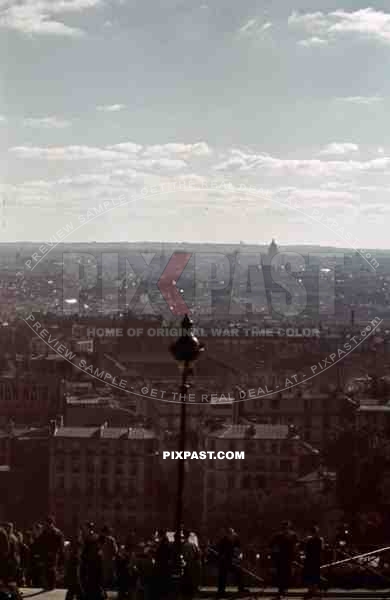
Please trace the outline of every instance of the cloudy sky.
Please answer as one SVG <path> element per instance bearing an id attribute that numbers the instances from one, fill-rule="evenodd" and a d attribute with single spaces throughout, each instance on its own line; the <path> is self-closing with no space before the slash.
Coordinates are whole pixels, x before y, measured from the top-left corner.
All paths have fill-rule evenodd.
<path id="1" fill-rule="evenodd" d="M 390 215 L 390 7 L 387 0 L 293 0 L 38 0 L 0 0 L 0 227 L 3 241 L 24 240 L 48 240 L 57 230 L 105 200 L 127 196 L 131 198 L 146 185 L 189 178 L 202 182 L 231 181 L 230 192 L 190 191 L 134 201 L 94 220 L 68 238 L 75 240 L 247 241 L 265 243 L 273 236 L 281 243 L 312 243 L 347 246 L 339 234 L 309 218 L 315 209 L 336 220 L 362 248 L 389 248 L 387 226 Z M 257 197 L 249 197 L 236 189 L 240 182 L 263 190 Z M 293 211 L 282 203 L 292 198 L 301 209 Z"/>

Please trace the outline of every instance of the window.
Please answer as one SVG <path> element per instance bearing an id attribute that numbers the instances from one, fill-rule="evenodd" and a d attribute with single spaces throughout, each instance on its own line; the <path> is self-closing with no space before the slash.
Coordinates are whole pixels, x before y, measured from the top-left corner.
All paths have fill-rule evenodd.
<path id="1" fill-rule="evenodd" d="M 215 488 L 216 481 L 215 474 L 216 473 L 209 473 L 207 476 L 207 487 L 211 488 Z"/>
<path id="2" fill-rule="evenodd" d="M 266 484 L 266 478 L 262 475 L 257 475 L 256 478 L 256 483 L 257 487 L 261 488 L 265 488 Z"/>
<path id="3" fill-rule="evenodd" d="M 227 477 L 227 484 L 228 490 L 233 490 L 235 487 L 235 479 L 234 474 L 230 473 Z"/>
<path id="4" fill-rule="evenodd" d="M 250 475 L 245 475 L 242 479 L 242 485 L 243 489 L 250 489 L 251 487 L 251 479 Z"/>
<path id="5" fill-rule="evenodd" d="M 73 462 L 72 465 L 72 472 L 76 474 L 79 474 L 81 470 L 81 467 L 80 462 Z"/>
<path id="6" fill-rule="evenodd" d="M 283 472 L 287 473 L 291 473 L 293 469 L 292 466 L 292 461 L 290 460 L 281 460 L 280 463 L 280 470 Z"/>

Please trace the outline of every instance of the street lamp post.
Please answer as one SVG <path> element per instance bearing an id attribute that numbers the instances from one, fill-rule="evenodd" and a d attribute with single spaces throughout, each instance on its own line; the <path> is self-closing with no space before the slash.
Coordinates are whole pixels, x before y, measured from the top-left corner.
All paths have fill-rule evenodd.
<path id="1" fill-rule="evenodd" d="M 186 313 L 182 323 L 182 335 L 175 343 L 171 345 L 170 350 L 179 365 L 182 369 L 182 377 L 180 389 L 180 416 L 179 451 L 184 453 L 186 442 L 186 394 L 189 387 L 188 378 L 192 373 L 192 363 L 198 358 L 200 353 L 204 350 L 204 345 L 200 343 L 196 336 L 192 333 L 193 323 Z M 185 470 L 184 460 L 178 460 L 177 491 L 174 528 L 175 527 L 177 550 L 180 555 L 181 541 L 181 528 L 183 512 L 183 501 Z"/>

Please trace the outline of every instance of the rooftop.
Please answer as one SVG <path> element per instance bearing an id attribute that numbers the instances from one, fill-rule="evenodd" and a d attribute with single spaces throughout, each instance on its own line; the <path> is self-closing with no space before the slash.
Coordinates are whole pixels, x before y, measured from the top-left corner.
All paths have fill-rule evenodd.
<path id="1" fill-rule="evenodd" d="M 254 425 L 229 425 L 222 429 L 210 434 L 210 437 L 233 439 L 249 439 L 278 440 L 286 439 L 290 434 L 290 428 L 286 425 L 252 424 Z"/>
<path id="2" fill-rule="evenodd" d="M 119 427 L 117 428 L 102 426 L 100 427 L 61 427 L 56 430 L 55 435 L 56 438 L 61 438 L 86 439 L 96 437 L 103 439 L 153 439 L 156 437 L 154 431 L 140 427 L 129 428 Z"/>
<path id="3" fill-rule="evenodd" d="M 310 473 L 309 473 L 298 480 L 301 483 L 315 483 L 326 480 L 335 481 L 336 479 L 336 473 L 332 471 L 324 471 L 319 469 L 315 471 Z"/>
<path id="4" fill-rule="evenodd" d="M 361 405 L 357 410 L 358 413 L 366 412 L 379 413 L 390 413 L 390 404 L 378 404 L 374 405 Z"/>

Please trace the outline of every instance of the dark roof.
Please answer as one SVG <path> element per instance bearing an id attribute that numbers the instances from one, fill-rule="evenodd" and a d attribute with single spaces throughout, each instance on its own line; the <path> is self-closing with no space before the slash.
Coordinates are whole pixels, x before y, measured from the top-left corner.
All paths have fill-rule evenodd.
<path id="1" fill-rule="evenodd" d="M 358 413 L 390 413 L 390 406 L 389 404 L 385 405 L 378 404 L 374 405 L 361 405 L 357 410 Z"/>
<path id="2" fill-rule="evenodd" d="M 55 435 L 56 438 L 86 438 L 101 437 L 101 439 L 153 439 L 156 437 L 154 431 L 140 427 L 127 428 L 121 427 L 116 428 L 103 426 L 101 427 L 61 427 L 56 430 Z"/>
<path id="3" fill-rule="evenodd" d="M 211 433 L 209 437 L 231 439 L 252 439 L 275 440 L 281 440 L 286 439 L 289 435 L 289 427 L 285 425 L 253 424 L 254 425 L 230 425 L 213 433 Z"/>

